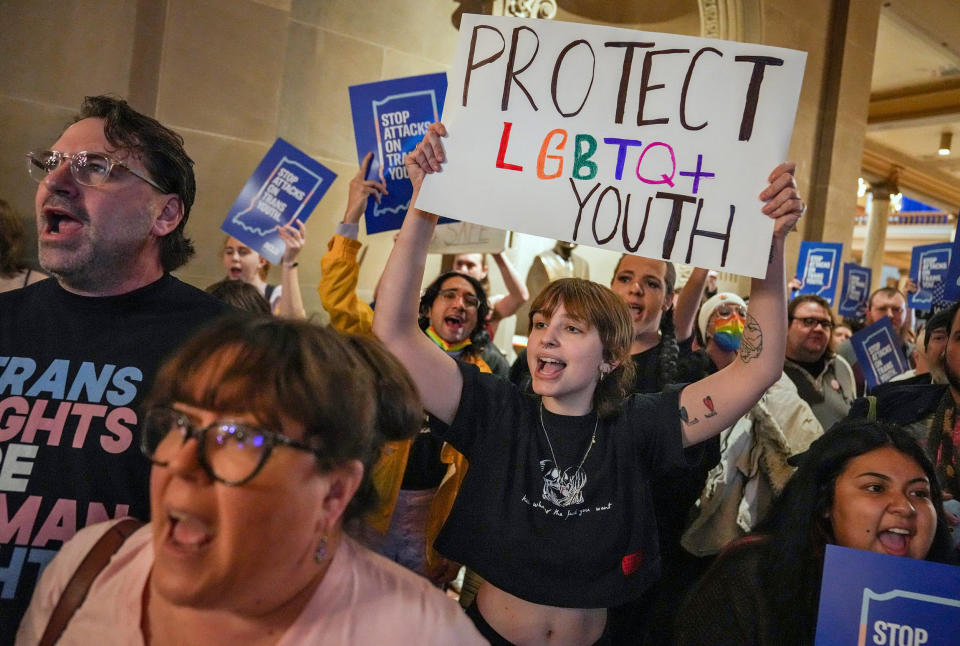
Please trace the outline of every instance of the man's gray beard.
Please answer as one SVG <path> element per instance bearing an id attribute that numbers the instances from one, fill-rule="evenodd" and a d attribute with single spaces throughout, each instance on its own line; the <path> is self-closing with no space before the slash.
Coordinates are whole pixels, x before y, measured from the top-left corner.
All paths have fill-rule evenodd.
<path id="1" fill-rule="evenodd" d="M 53 268 L 45 265 L 42 261 L 42 249 L 37 256 L 42 269 L 58 281 L 64 287 L 79 291 L 94 293 L 109 289 L 123 277 L 123 272 L 118 269 L 110 269 L 123 266 L 126 253 L 121 251 L 105 252 L 101 250 L 94 249 L 89 252 L 89 257 L 73 258 L 70 263 Z"/>

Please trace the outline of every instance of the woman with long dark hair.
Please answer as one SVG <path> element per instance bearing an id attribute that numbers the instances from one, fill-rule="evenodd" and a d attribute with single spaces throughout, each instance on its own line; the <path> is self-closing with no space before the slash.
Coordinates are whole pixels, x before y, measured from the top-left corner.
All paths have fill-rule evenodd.
<path id="1" fill-rule="evenodd" d="M 923 449 L 903 428 L 880 422 L 858 420 L 839 423 L 792 460 L 800 465 L 758 530 L 728 547 L 694 589 L 678 614 L 676 645 L 803 646 L 813 645 L 826 544 L 830 544 L 919 559 L 949 563 L 953 560 L 942 504 L 943 498 L 934 467 Z"/>

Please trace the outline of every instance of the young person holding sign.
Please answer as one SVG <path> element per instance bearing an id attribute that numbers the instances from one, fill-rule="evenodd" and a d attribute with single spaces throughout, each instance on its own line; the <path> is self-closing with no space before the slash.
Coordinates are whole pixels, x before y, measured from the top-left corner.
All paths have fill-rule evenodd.
<path id="1" fill-rule="evenodd" d="M 934 467 L 920 445 L 901 427 L 882 422 L 855 419 L 840 422 L 809 446 L 807 451 L 790 459 L 799 467 L 756 532 L 728 546 L 680 608 L 674 645 L 699 646 L 705 644 L 749 646 L 808 646 L 814 644 L 826 544 L 831 544 L 884 554 L 951 563 L 950 541 L 942 506 L 943 494 Z M 883 644 L 868 638 L 867 643 Z"/>
<path id="2" fill-rule="evenodd" d="M 471 465 L 449 518 L 435 545 L 442 554 L 474 569 L 487 580 L 469 612 L 485 637 L 495 644 L 550 644 L 580 646 L 608 642 L 606 608 L 639 597 L 659 576 L 659 554 L 648 480 L 670 467 L 684 462 L 683 448 L 713 437 L 747 411 L 780 375 L 785 331 L 783 240 L 803 212 L 790 164 L 779 165 L 770 176 L 771 183 L 760 195 L 762 212 L 776 220 L 766 280 L 754 280 L 740 360 L 700 382 L 656 395 L 623 397 L 632 380 L 631 343 L 634 331 L 626 304 L 609 289 L 582 279 L 558 280 L 536 298 L 531 308 L 532 327 L 527 356 L 536 396 L 528 397 L 512 385 L 452 360 L 419 332 L 416 305 L 428 247 L 437 217 L 414 206 L 425 174 L 440 171 L 445 158 L 441 138 L 447 132 L 442 124 L 433 124 L 419 146 L 404 160 L 414 188 L 413 201 L 383 275 L 373 330 L 410 370 L 426 409 L 448 427 L 435 430 L 467 457 Z"/>

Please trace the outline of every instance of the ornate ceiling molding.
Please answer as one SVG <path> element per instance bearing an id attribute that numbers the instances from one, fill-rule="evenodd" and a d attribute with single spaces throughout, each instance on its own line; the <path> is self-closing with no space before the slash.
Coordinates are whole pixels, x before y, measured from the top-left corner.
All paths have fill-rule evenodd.
<path id="1" fill-rule="evenodd" d="M 701 26 L 701 36 L 743 42 L 762 42 L 762 23 L 761 16 L 762 0 L 698 0 Z"/>

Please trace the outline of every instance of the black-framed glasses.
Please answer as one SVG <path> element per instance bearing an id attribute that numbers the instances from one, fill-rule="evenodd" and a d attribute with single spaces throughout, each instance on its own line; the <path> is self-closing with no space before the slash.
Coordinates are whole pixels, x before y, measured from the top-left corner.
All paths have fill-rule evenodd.
<path id="1" fill-rule="evenodd" d="M 126 163 L 112 158 L 103 153 L 83 151 L 71 155 L 56 150 L 43 150 L 28 153 L 26 157 L 28 173 L 36 182 L 40 183 L 66 160 L 70 160 L 70 168 L 72 176 L 78 183 L 88 186 L 97 186 L 106 182 L 114 168 L 118 166 L 123 168 L 136 177 L 148 183 L 162 193 L 169 193 L 158 184 L 143 174 L 130 168 Z"/>
<path id="2" fill-rule="evenodd" d="M 454 302 L 458 297 L 462 299 L 465 307 L 473 309 L 477 309 L 479 305 L 479 300 L 476 295 L 460 291 L 451 288 L 449 289 L 444 289 L 439 291 L 438 296 L 445 301 Z"/>
<path id="3" fill-rule="evenodd" d="M 811 329 L 818 325 L 822 327 L 824 330 L 829 331 L 834 327 L 834 323 L 830 320 L 811 317 L 804 317 L 800 318 L 794 317 L 791 320 L 798 321 L 804 328 Z"/>
<path id="4" fill-rule="evenodd" d="M 319 450 L 281 434 L 260 428 L 252 424 L 227 420 L 218 420 L 203 428 L 194 427 L 184 413 L 168 407 L 158 407 L 147 411 L 141 426 L 141 451 L 153 464 L 166 467 L 189 438 L 196 438 L 198 461 L 207 474 L 213 479 L 230 486 L 242 485 L 252 479 L 263 467 L 275 446 L 284 446 L 309 452 L 321 458 Z"/>

